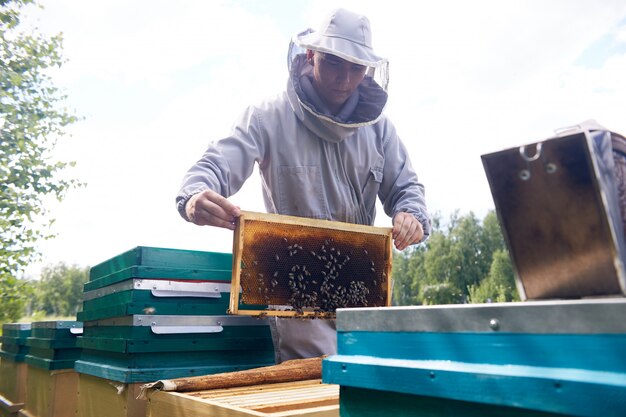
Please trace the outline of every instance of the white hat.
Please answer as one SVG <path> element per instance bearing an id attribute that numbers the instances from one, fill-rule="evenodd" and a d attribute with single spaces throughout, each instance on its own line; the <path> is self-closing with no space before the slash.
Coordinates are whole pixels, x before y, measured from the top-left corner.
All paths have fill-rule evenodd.
<path id="1" fill-rule="evenodd" d="M 371 67 L 377 67 L 385 64 L 387 60 L 375 54 L 372 47 L 370 23 L 367 17 L 359 15 L 344 9 L 336 9 L 326 19 L 318 31 L 307 31 L 294 36 L 293 42 L 300 47 L 317 51 L 329 53 L 354 63 Z"/>

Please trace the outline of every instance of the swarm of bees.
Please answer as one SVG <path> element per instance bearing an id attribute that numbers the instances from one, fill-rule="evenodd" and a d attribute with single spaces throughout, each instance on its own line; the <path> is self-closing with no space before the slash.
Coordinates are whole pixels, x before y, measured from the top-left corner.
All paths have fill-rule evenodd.
<path id="1" fill-rule="evenodd" d="M 255 259 L 244 259 L 242 267 L 241 282 L 244 289 L 241 301 L 246 304 L 289 305 L 297 314 L 301 314 L 306 310 L 322 314 L 335 312 L 336 308 L 376 306 L 385 305 L 386 289 L 382 284 L 386 281 L 386 274 L 382 264 L 379 269 L 366 249 L 350 247 L 344 244 L 339 244 L 330 238 L 312 243 L 290 241 L 286 238 L 281 238 L 279 244 L 265 245 L 262 253 L 255 253 Z"/>

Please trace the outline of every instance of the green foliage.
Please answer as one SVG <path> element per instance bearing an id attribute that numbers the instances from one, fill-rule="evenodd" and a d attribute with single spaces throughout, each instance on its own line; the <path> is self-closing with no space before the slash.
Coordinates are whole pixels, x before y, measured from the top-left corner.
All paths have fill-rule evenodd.
<path id="1" fill-rule="evenodd" d="M 35 285 L 35 297 L 33 311 L 43 311 L 48 315 L 69 317 L 70 316 L 75 316 L 81 305 L 83 297 L 83 284 L 88 281 L 89 275 L 89 267 L 79 267 L 75 265 L 69 266 L 64 263 L 59 263 L 53 266 L 48 266 L 42 269 L 41 279 Z"/>
<path id="2" fill-rule="evenodd" d="M 394 303 L 398 305 L 427 304 L 449 304 L 453 303 L 497 301 L 510 301 L 518 298 L 514 282 L 512 265 L 508 256 L 495 212 L 490 211 L 481 222 L 472 212 L 465 216 L 460 217 L 458 212 L 454 213 L 444 227 L 439 218 L 435 218 L 432 234 L 427 242 L 405 253 L 395 252 L 393 268 L 394 290 Z"/>
<path id="3" fill-rule="evenodd" d="M 45 225 L 39 228 L 33 224 L 48 217 L 43 198 L 51 196 L 61 200 L 69 189 L 80 185 L 76 180 L 60 178 L 60 174 L 70 163 L 52 161 L 51 154 L 57 139 L 64 135 L 64 128 L 78 119 L 60 106 L 65 98 L 54 85 L 46 71 L 53 67 L 60 67 L 63 61 L 61 57 L 62 39 L 60 35 L 48 38 L 38 33 L 25 33 L 19 28 L 23 10 L 26 6 L 35 4 L 35 0 L 0 0 L 0 238 L 0 296 L 3 301 L 0 305 L 0 321 L 15 315 L 14 311 L 29 295 L 23 291 L 24 285 L 17 280 L 28 264 L 37 258 L 36 241 L 51 237 L 45 230 Z"/>
<path id="4" fill-rule="evenodd" d="M 25 280 L 21 280 L 9 275 L 4 278 L 0 284 L 1 299 L 0 308 L 0 323 L 9 322 L 16 322 L 19 318 L 23 316 L 28 299 L 33 295 L 33 288 L 31 283 Z"/>
<path id="5" fill-rule="evenodd" d="M 471 303 L 500 302 L 508 302 L 520 299 L 515 285 L 513 268 L 507 251 L 503 250 L 499 250 L 493 253 L 493 259 L 488 276 L 481 282 L 477 285 L 470 286 L 469 291 L 469 298 Z"/>

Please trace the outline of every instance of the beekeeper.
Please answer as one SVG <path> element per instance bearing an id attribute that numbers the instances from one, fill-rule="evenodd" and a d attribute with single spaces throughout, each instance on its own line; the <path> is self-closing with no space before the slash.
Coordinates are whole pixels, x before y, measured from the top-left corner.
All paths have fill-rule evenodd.
<path id="1" fill-rule="evenodd" d="M 326 18 L 318 30 L 309 29 L 294 36 L 289 48 L 289 77 L 286 90 L 273 99 L 248 107 L 236 122 L 230 135 L 211 144 L 199 161 L 187 171 L 176 199 L 177 209 L 183 218 L 196 224 L 234 229 L 234 219 L 240 215 L 240 209 L 227 199 L 239 190 L 258 163 L 266 209 L 271 213 L 370 225 L 374 224 L 376 197 L 380 198 L 386 214 L 392 218 L 394 245 L 399 251 L 424 240 L 430 233 L 431 225 L 425 202 L 423 185 L 419 182 L 406 150 L 393 125 L 383 112 L 387 101 L 388 61 L 375 54 L 372 45 L 370 23 L 366 17 L 343 9 L 336 9 Z M 333 320 L 302 320 L 286 318 L 275 320 L 272 330 L 278 362 L 289 359 L 334 354 L 336 350 L 336 335 Z"/>

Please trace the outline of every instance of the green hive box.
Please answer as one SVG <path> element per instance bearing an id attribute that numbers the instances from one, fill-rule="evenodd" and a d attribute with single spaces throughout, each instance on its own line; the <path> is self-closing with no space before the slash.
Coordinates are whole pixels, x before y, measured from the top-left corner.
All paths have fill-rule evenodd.
<path id="1" fill-rule="evenodd" d="M 0 351 L 0 358 L 10 361 L 17 362 L 23 362 L 28 351 L 28 347 L 26 344 L 27 339 L 31 333 L 31 323 L 6 323 L 2 325 L 3 334 L 0 338 L 0 342 L 2 345 Z"/>
<path id="2" fill-rule="evenodd" d="M 78 319 L 84 322 L 133 315 L 222 315 L 227 313 L 230 291 L 230 282 L 220 281 L 174 281 L 162 279 L 135 279 L 123 281 L 100 288 L 84 292 L 83 311 L 79 312 Z"/>
<path id="3" fill-rule="evenodd" d="M 85 284 L 85 291 L 89 291 L 133 278 L 155 279 L 206 280 L 231 281 L 232 255 L 228 253 L 207 252 L 139 246 L 112 258 L 91 268 L 89 282 Z"/>
<path id="4" fill-rule="evenodd" d="M 273 346 L 267 320 L 241 316 L 159 316 L 135 315 L 85 323 L 85 333 L 79 340 L 82 351 L 80 360 L 76 362 L 76 370 L 81 373 L 127 383 L 225 372 L 269 365 L 274 361 Z"/>
<path id="5" fill-rule="evenodd" d="M 43 321 L 32 323 L 32 327 L 31 336 L 27 338 L 26 344 L 29 348 L 28 354 L 25 357 L 25 362 L 30 365 L 39 368 L 48 370 L 69 369 L 73 368 L 75 361 L 80 357 L 80 349 L 77 344 L 77 336 L 81 334 L 83 329 L 82 323 L 75 321 Z"/>

